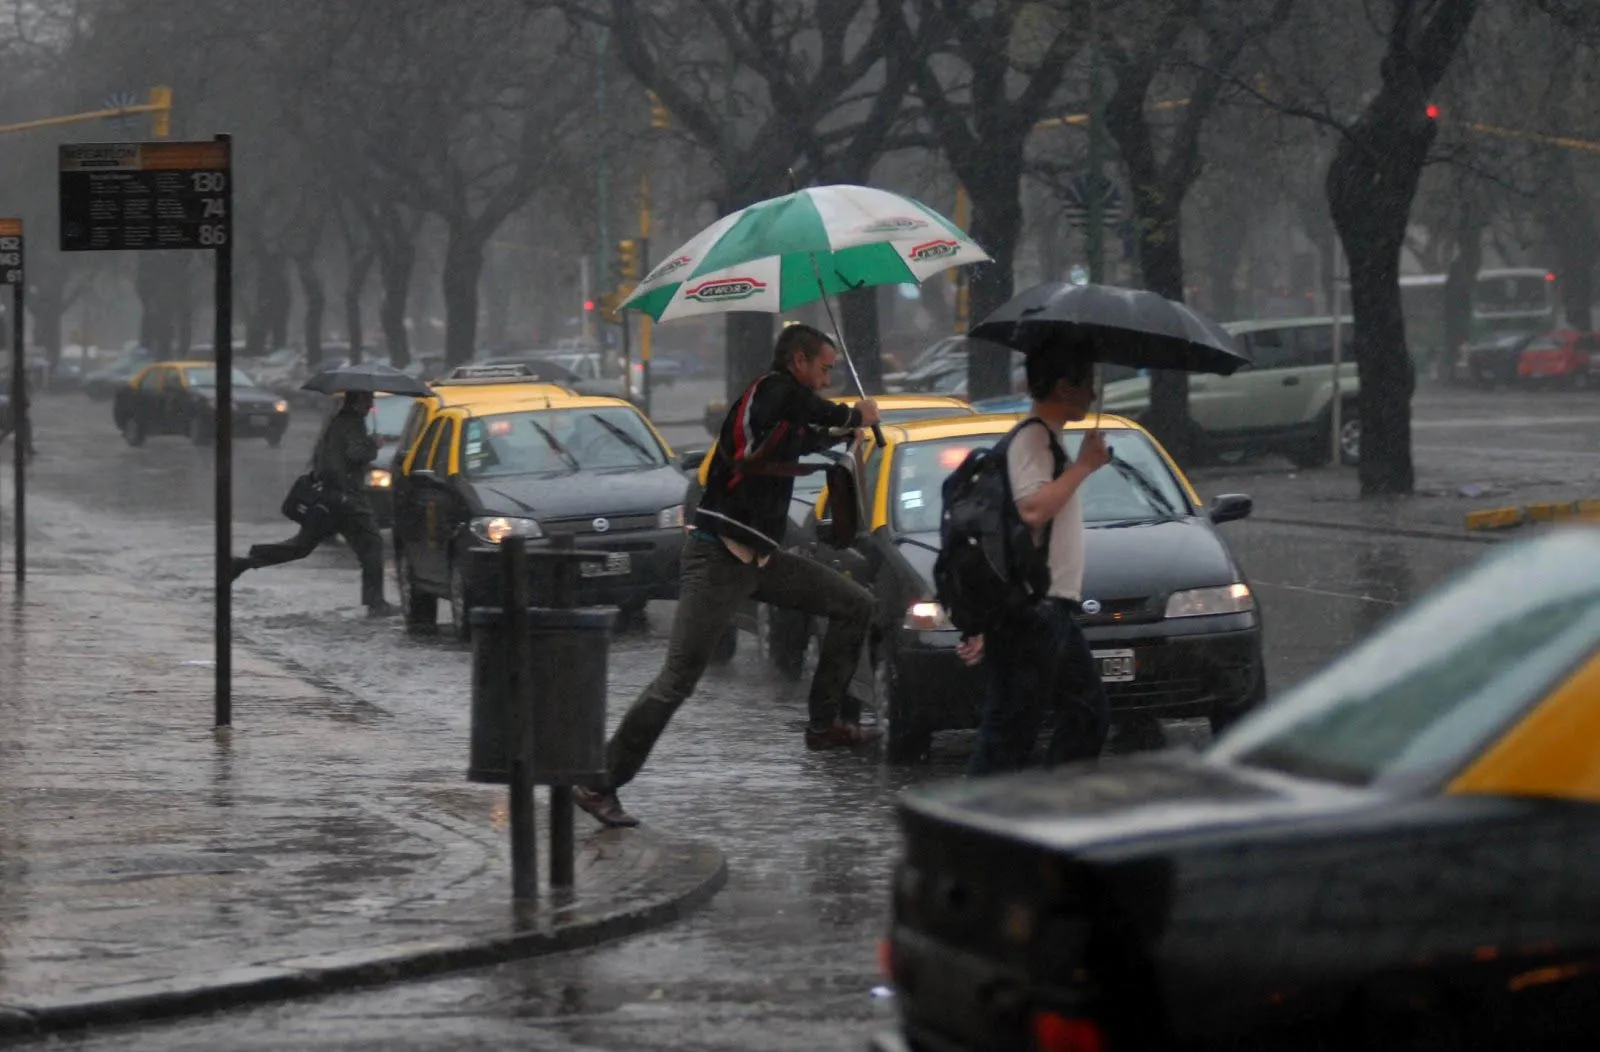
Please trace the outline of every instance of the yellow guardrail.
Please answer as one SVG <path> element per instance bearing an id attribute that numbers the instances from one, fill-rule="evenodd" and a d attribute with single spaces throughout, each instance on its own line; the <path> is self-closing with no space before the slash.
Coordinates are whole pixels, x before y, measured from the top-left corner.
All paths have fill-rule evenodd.
<path id="1" fill-rule="evenodd" d="M 1570 522 L 1600 522 L 1600 499 L 1581 499 L 1561 502 L 1539 502 L 1523 505 L 1484 509 L 1468 512 L 1465 517 L 1465 528 L 1470 531 L 1484 531 L 1510 529 L 1530 524 Z"/>

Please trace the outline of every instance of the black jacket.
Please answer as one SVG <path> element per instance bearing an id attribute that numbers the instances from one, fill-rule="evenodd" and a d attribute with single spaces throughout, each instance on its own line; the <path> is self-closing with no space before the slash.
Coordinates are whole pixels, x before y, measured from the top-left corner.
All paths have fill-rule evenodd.
<path id="1" fill-rule="evenodd" d="M 804 386 L 788 370 L 774 370 L 757 379 L 735 400 L 723 422 L 705 489 L 695 513 L 694 526 L 745 545 L 764 555 L 782 544 L 795 477 L 807 471 L 797 466 L 800 457 L 838 442 L 827 430 L 860 427 L 860 415 L 855 409 L 831 402 Z"/>
<path id="2" fill-rule="evenodd" d="M 317 477 L 327 489 L 346 499 L 365 500 L 365 478 L 367 469 L 378 454 L 378 442 L 369 432 L 363 415 L 340 409 L 328 423 L 314 452 L 313 466 Z"/>

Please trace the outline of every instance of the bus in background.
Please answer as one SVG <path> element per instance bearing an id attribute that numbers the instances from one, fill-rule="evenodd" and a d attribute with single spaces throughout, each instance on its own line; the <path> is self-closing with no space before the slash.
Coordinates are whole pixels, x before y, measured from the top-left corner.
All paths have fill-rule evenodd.
<path id="1" fill-rule="evenodd" d="M 1474 283 L 1468 331 L 1468 345 L 1492 342 L 1495 338 L 1513 334 L 1536 335 L 1557 329 L 1560 314 L 1554 273 L 1543 268 L 1500 268 L 1480 271 Z M 1462 349 L 1446 349 L 1445 302 L 1446 276 L 1442 274 L 1406 275 L 1400 279 L 1402 306 L 1408 348 L 1420 372 L 1446 378 Z"/>

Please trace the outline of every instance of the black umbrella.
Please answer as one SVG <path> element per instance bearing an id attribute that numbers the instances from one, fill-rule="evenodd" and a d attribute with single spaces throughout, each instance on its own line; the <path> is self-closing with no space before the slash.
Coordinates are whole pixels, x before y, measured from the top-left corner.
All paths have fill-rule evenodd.
<path id="1" fill-rule="evenodd" d="M 1211 320 L 1184 305 L 1148 291 L 1100 285 L 1049 282 L 1021 292 L 982 321 L 969 335 L 1029 353 L 1051 346 L 1086 347 L 1094 360 L 1137 368 L 1168 369 L 1228 375 L 1250 362 L 1231 335 Z"/>
<path id="2" fill-rule="evenodd" d="M 337 368 L 324 370 L 313 376 L 301 385 L 301 389 L 328 394 L 355 392 L 385 393 L 414 396 L 428 396 L 434 394 L 429 387 L 413 376 L 387 365 L 361 363 L 343 365 Z"/>

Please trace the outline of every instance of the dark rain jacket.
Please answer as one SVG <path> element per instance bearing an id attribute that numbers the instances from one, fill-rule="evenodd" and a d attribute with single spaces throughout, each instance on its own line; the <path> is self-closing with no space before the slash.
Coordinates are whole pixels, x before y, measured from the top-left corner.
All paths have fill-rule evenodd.
<path id="1" fill-rule="evenodd" d="M 837 443 L 828 430 L 860 427 L 859 412 L 828 400 L 806 387 L 787 370 L 774 370 L 757 379 L 734 401 L 720 428 L 716 450 L 694 521 L 696 527 L 750 547 L 764 555 L 782 544 L 795 477 L 808 471 L 797 463 L 803 455 Z"/>
<path id="2" fill-rule="evenodd" d="M 368 467 L 378 455 L 378 443 L 366 426 L 364 415 L 341 409 L 329 422 L 320 439 L 313 456 L 313 468 L 318 479 L 326 489 L 347 501 L 362 502 L 366 501 L 365 478 Z"/>

